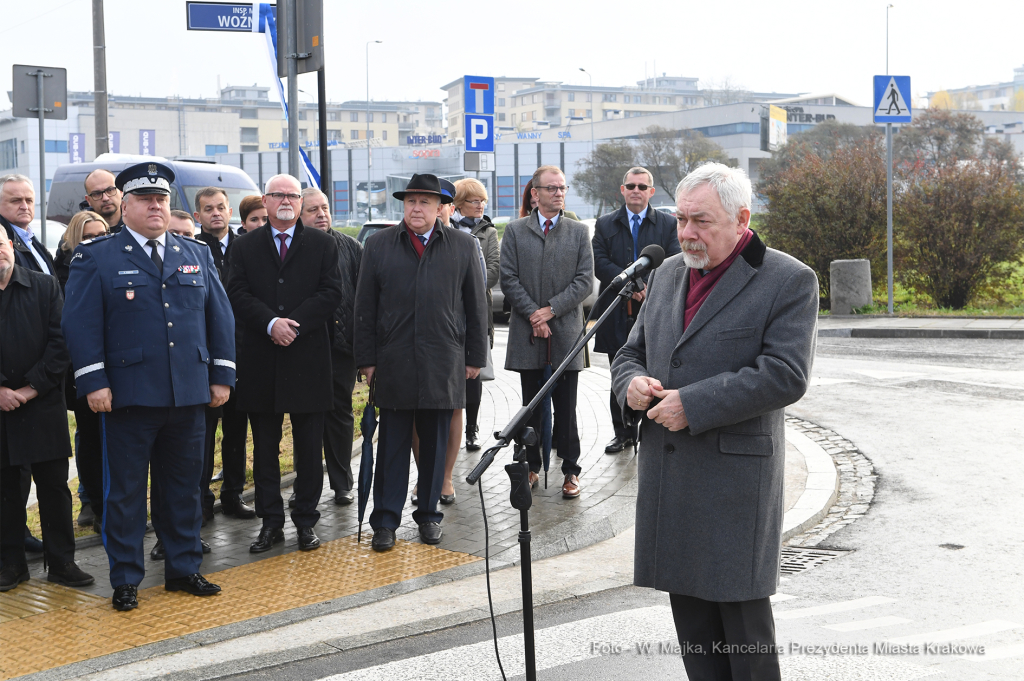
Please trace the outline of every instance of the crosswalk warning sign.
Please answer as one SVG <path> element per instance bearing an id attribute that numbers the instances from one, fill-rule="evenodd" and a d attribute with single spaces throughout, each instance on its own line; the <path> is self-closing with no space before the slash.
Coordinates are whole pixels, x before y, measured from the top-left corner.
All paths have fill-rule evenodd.
<path id="1" fill-rule="evenodd" d="M 874 76 L 874 111 L 873 118 L 875 123 L 909 123 L 912 119 L 911 107 L 909 98 L 910 92 L 910 76 L 889 76 Z"/>

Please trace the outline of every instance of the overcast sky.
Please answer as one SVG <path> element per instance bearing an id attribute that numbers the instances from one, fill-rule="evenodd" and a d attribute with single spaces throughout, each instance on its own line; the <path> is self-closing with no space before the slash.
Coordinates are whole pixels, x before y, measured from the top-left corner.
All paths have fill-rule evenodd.
<path id="1" fill-rule="evenodd" d="M 755 0 L 610 2 L 606 0 L 560 3 L 468 1 L 437 2 L 325 0 L 325 45 L 329 100 L 365 99 L 366 84 L 365 41 L 383 39 L 383 45 L 370 45 L 370 95 L 372 99 L 442 100 L 440 86 L 464 75 L 531 77 L 586 86 L 582 66 L 593 74 L 594 86 L 630 85 L 655 72 L 700 78 L 702 82 L 727 80 L 751 90 L 785 92 L 834 92 L 869 106 L 872 75 L 885 72 L 886 2 L 873 0 Z M 272 86 L 261 35 L 186 31 L 184 0 L 105 0 L 108 87 L 113 95 L 217 97 L 217 83 Z M 890 73 L 911 76 L 915 97 L 937 89 L 1012 80 L 1013 68 L 1024 64 L 1024 0 L 895 0 L 890 11 Z M 8 5 L 0 31 L 2 91 L 11 89 L 12 62 L 67 68 L 69 90 L 93 89 L 91 0 L 5 0 Z M 316 74 L 300 76 L 300 88 L 316 96 Z M 3 95 L 0 110 L 11 107 Z"/>

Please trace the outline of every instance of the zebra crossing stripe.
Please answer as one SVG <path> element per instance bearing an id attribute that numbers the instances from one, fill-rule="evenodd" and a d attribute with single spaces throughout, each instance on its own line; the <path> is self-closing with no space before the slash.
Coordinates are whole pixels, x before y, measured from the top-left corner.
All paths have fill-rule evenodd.
<path id="1" fill-rule="evenodd" d="M 1023 627 L 1020 624 L 1002 620 L 993 620 L 960 627 L 887 639 L 887 643 L 896 644 L 941 643 L 960 639 L 977 637 Z"/>
<path id="2" fill-rule="evenodd" d="M 774 617 L 775 621 L 797 619 L 854 610 L 895 602 L 894 598 L 875 596 L 871 596 L 837 603 L 787 610 L 775 613 Z"/>
<path id="3" fill-rule="evenodd" d="M 828 625 L 824 625 L 823 628 L 843 632 L 856 631 L 908 623 L 912 622 L 912 620 L 893 616 L 887 616 L 869 619 L 853 621 L 839 624 Z"/>
<path id="4" fill-rule="evenodd" d="M 1010 645 L 991 647 L 986 646 L 984 655 L 968 655 L 960 656 L 960 659 L 964 659 L 979 662 L 992 661 L 1024 656 L 1024 643 L 1020 643 Z"/>

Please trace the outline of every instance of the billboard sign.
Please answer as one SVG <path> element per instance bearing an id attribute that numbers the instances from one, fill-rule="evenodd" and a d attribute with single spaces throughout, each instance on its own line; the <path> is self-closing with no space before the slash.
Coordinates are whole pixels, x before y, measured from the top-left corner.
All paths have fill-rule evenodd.
<path id="1" fill-rule="evenodd" d="M 151 156 L 155 155 L 155 130 L 150 129 L 148 130 L 139 130 L 139 154 L 144 155 Z"/>
<path id="2" fill-rule="evenodd" d="M 84 162 L 85 150 L 85 133 L 69 133 L 69 141 L 68 146 L 69 158 L 69 162 L 75 164 Z"/>

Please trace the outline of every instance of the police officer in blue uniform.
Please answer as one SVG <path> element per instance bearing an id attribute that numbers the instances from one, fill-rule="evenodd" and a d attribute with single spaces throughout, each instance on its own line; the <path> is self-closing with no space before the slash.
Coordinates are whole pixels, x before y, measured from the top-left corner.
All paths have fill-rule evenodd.
<path id="1" fill-rule="evenodd" d="M 126 229 L 81 245 L 72 256 L 62 326 L 72 359 L 79 396 L 87 396 L 90 408 L 102 415 L 104 490 L 102 536 L 109 559 L 114 608 L 121 611 L 137 608 L 137 588 L 144 576 L 143 538 L 146 530 L 147 467 L 151 478 L 152 522 L 165 547 L 165 589 L 203 596 L 216 594 L 221 590 L 198 573 L 202 561 L 200 487 L 204 456 L 205 406 L 218 407 L 226 401 L 235 382 L 234 319 L 209 248 L 202 242 L 168 233 L 171 169 L 158 163 L 143 163 L 127 168 L 116 177 L 116 185 L 123 193 L 122 214 Z"/>

